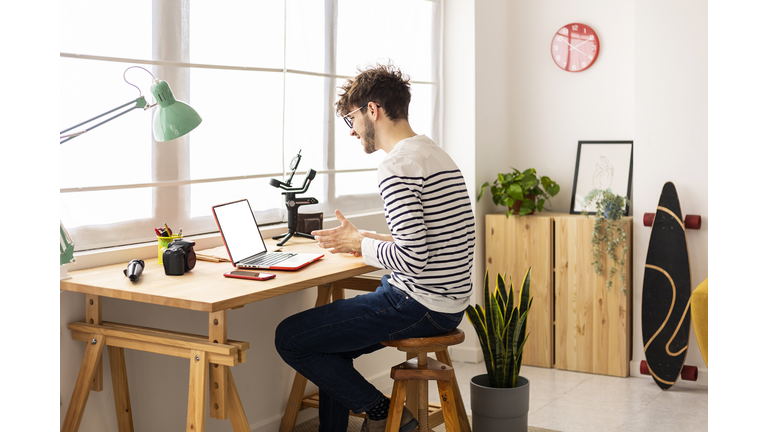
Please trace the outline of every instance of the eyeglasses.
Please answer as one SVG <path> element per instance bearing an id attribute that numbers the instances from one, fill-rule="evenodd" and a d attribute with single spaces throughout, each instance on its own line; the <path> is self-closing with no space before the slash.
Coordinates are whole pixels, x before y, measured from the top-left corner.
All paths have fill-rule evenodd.
<path id="1" fill-rule="evenodd" d="M 354 110 L 350 112 L 346 115 L 342 117 L 344 121 L 347 125 L 349 128 L 353 128 L 354 121 L 351 116 L 351 115 L 360 110 L 364 108 L 365 107 L 358 107 L 360 108 Z"/>
<path id="2" fill-rule="evenodd" d="M 349 128 L 353 128 L 354 121 L 351 116 L 354 113 L 366 107 L 364 106 L 361 107 L 350 112 L 346 115 L 342 117 L 345 122 Z M 375 103 L 376 107 L 381 108 L 381 105 Z"/>

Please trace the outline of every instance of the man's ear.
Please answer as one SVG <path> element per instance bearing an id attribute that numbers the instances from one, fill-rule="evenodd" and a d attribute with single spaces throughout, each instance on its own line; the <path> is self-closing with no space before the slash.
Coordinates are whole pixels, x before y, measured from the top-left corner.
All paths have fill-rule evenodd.
<path id="1" fill-rule="evenodd" d="M 369 102 L 368 104 L 367 111 L 372 115 L 373 119 L 374 120 L 378 119 L 379 116 L 383 114 L 383 112 L 381 112 L 381 108 L 374 102 Z"/>

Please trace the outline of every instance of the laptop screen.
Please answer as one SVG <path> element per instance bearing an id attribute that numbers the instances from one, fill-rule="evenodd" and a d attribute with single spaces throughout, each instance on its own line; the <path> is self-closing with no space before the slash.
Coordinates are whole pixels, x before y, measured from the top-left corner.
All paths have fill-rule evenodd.
<path id="1" fill-rule="evenodd" d="M 257 223 L 247 200 L 242 200 L 212 207 L 222 236 L 225 242 L 233 262 L 236 263 L 259 253 L 266 251 L 266 247 L 258 227 Z"/>

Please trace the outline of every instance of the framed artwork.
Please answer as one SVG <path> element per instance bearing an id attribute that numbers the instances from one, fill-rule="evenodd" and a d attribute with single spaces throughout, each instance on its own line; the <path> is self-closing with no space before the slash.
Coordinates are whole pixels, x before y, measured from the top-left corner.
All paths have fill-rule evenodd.
<path id="1" fill-rule="evenodd" d="M 586 210 L 590 215 L 595 215 L 595 204 L 591 203 L 589 207 L 585 208 L 584 199 L 594 188 L 603 190 L 610 189 L 614 194 L 629 197 L 631 192 L 633 152 L 633 141 L 579 141 L 577 155 L 573 188 L 570 211 L 571 214 L 579 214 Z M 623 214 L 628 215 L 628 206 Z"/>

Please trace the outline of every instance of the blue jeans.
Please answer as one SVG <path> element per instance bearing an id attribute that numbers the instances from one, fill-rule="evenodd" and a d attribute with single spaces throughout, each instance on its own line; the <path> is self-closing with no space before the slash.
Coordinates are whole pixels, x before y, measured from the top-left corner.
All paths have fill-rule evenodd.
<path id="1" fill-rule="evenodd" d="M 277 327 L 275 341 L 276 349 L 286 363 L 319 387 L 320 405 L 319 412 L 320 432 L 335 432 L 347 430 L 349 412 L 362 413 L 376 406 L 385 396 L 354 369 L 353 358 L 385 348 L 380 341 L 432 336 L 449 332 L 458 326 L 463 316 L 463 312 L 451 314 L 431 311 L 413 299 L 406 293 L 390 285 L 385 275 L 376 291 L 349 299 L 341 300 L 302 312 L 287 318 Z"/>

